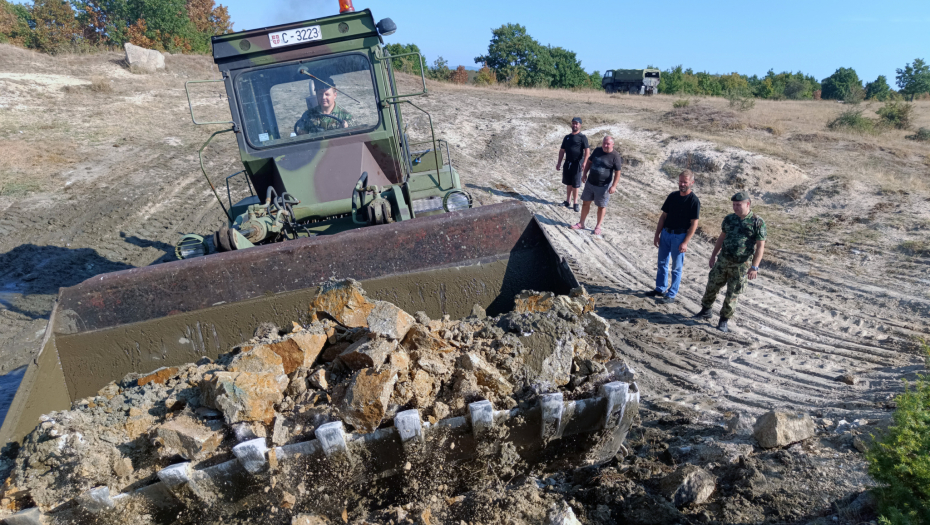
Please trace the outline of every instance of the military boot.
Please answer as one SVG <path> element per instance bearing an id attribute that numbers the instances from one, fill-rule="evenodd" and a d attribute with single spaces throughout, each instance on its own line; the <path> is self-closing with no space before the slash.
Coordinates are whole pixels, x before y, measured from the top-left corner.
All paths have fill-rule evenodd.
<path id="1" fill-rule="evenodd" d="M 705 319 L 710 319 L 712 315 L 712 311 L 711 308 L 702 307 L 702 308 L 698 313 L 693 316 L 694 318 Z"/>
<path id="2" fill-rule="evenodd" d="M 729 328 L 728 327 L 728 319 L 723 317 L 720 317 L 717 327 L 717 329 L 721 331 L 722 332 L 730 332 Z"/>

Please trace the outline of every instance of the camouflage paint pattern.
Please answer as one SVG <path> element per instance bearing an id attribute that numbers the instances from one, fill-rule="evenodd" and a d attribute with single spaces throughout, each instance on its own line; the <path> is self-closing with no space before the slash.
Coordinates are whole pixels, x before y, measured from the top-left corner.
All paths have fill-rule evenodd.
<path id="1" fill-rule="evenodd" d="M 720 313 L 721 318 L 728 319 L 732 317 L 735 312 L 739 295 L 745 289 L 750 262 L 738 263 L 721 256 L 710 271 L 706 288 L 702 301 L 702 308 L 711 308 L 721 288 L 726 285 L 727 289 L 725 297 Z"/>
<path id="2" fill-rule="evenodd" d="M 756 242 L 766 240 L 766 226 L 764 220 L 750 211 L 746 217 L 741 219 L 735 213 L 727 215 L 722 222 L 722 231 L 725 235 L 721 255 L 736 263 L 742 263 L 750 260 L 754 254 Z"/>

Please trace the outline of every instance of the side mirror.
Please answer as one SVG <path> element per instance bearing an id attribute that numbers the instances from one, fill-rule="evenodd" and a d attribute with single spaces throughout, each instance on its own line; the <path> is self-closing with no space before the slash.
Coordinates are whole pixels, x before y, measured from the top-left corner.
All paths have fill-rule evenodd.
<path id="1" fill-rule="evenodd" d="M 388 36 L 396 32 L 397 27 L 395 23 L 389 18 L 385 18 L 380 21 L 376 24 L 376 28 L 379 34 L 383 36 Z"/>

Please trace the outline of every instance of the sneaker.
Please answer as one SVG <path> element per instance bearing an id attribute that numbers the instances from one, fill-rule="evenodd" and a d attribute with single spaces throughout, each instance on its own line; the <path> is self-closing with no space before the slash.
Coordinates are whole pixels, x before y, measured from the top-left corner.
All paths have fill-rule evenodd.
<path id="1" fill-rule="evenodd" d="M 730 332 L 730 330 L 727 325 L 728 321 L 727 317 L 726 319 L 721 317 L 716 328 L 722 332 Z"/>
<path id="2" fill-rule="evenodd" d="M 648 292 L 647 291 L 646 296 L 653 297 L 663 296 L 664 292 L 657 290 L 652 290 Z"/>
<path id="3" fill-rule="evenodd" d="M 579 212 L 580 210 L 580 205 L 577 203 L 575 203 L 573 207 L 573 209 L 575 212 Z"/>
<path id="4" fill-rule="evenodd" d="M 674 297 L 670 297 L 666 295 L 657 301 L 658 304 L 671 304 L 675 302 L 675 298 Z"/>
<path id="5" fill-rule="evenodd" d="M 703 308 L 702 306 L 702 308 L 698 313 L 693 316 L 695 318 L 706 319 L 710 319 L 712 315 L 712 313 L 711 308 Z"/>
<path id="6" fill-rule="evenodd" d="M 569 208 L 570 206 L 570 204 L 568 200 L 567 200 L 562 203 L 563 208 L 564 207 Z"/>

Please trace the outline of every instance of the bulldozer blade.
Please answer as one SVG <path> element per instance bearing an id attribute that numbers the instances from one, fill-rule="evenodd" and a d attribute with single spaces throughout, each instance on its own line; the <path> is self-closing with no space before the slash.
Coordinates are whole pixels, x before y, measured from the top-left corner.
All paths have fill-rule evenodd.
<path id="1" fill-rule="evenodd" d="M 68 408 L 73 401 L 97 394 L 100 388 L 127 375 L 214 357 L 251 338 L 258 324 L 270 321 L 282 327 L 307 316 L 307 308 L 322 282 L 352 278 L 360 281 L 371 298 L 389 301 L 409 312 L 424 311 L 434 319 L 446 314 L 456 318 L 466 317 L 477 303 L 491 315 L 511 310 L 515 295 L 524 290 L 549 291 L 564 295 L 579 284 L 566 263 L 556 252 L 532 212 L 516 200 L 508 202 L 390 224 L 357 229 L 330 236 L 314 237 L 100 275 L 60 291 L 39 355 L 28 368 L 0 430 L 0 445 L 20 440 L 35 427 L 41 414 Z"/>
<path id="2" fill-rule="evenodd" d="M 523 462 L 514 469 L 520 471 L 549 471 L 602 464 L 616 455 L 638 412 L 640 397 L 636 384 L 617 381 L 600 385 L 596 397 L 579 400 L 564 400 L 561 393 L 540 395 L 532 406 L 498 411 L 487 400 L 469 404 L 467 416 L 444 419 L 432 425 L 422 420 L 416 409 L 397 413 L 393 425 L 367 434 L 345 433 L 341 420 L 323 424 L 315 430 L 316 439 L 269 448 L 265 437 L 241 442 L 232 449 L 235 458 L 196 470 L 190 462 L 174 464 L 158 472 L 157 482 L 126 492 L 98 486 L 77 498 L 69 505 L 62 505 L 52 514 L 78 512 L 91 516 L 110 512 L 133 500 L 150 508 L 156 523 L 171 522 L 186 508 L 200 513 L 209 508 L 219 514 L 248 505 L 263 505 L 253 498 L 276 498 L 275 493 L 264 496 L 270 483 L 279 491 L 305 493 L 298 486 L 308 482 L 311 494 L 329 493 L 338 487 L 350 487 L 400 475 L 448 482 L 448 478 L 435 478 L 435 470 L 465 467 L 488 471 L 488 464 L 508 444 Z M 322 506 L 317 496 L 309 506 Z M 467 490 L 469 482 L 459 480 Z M 23 512 L 39 513 L 39 508 Z"/>

